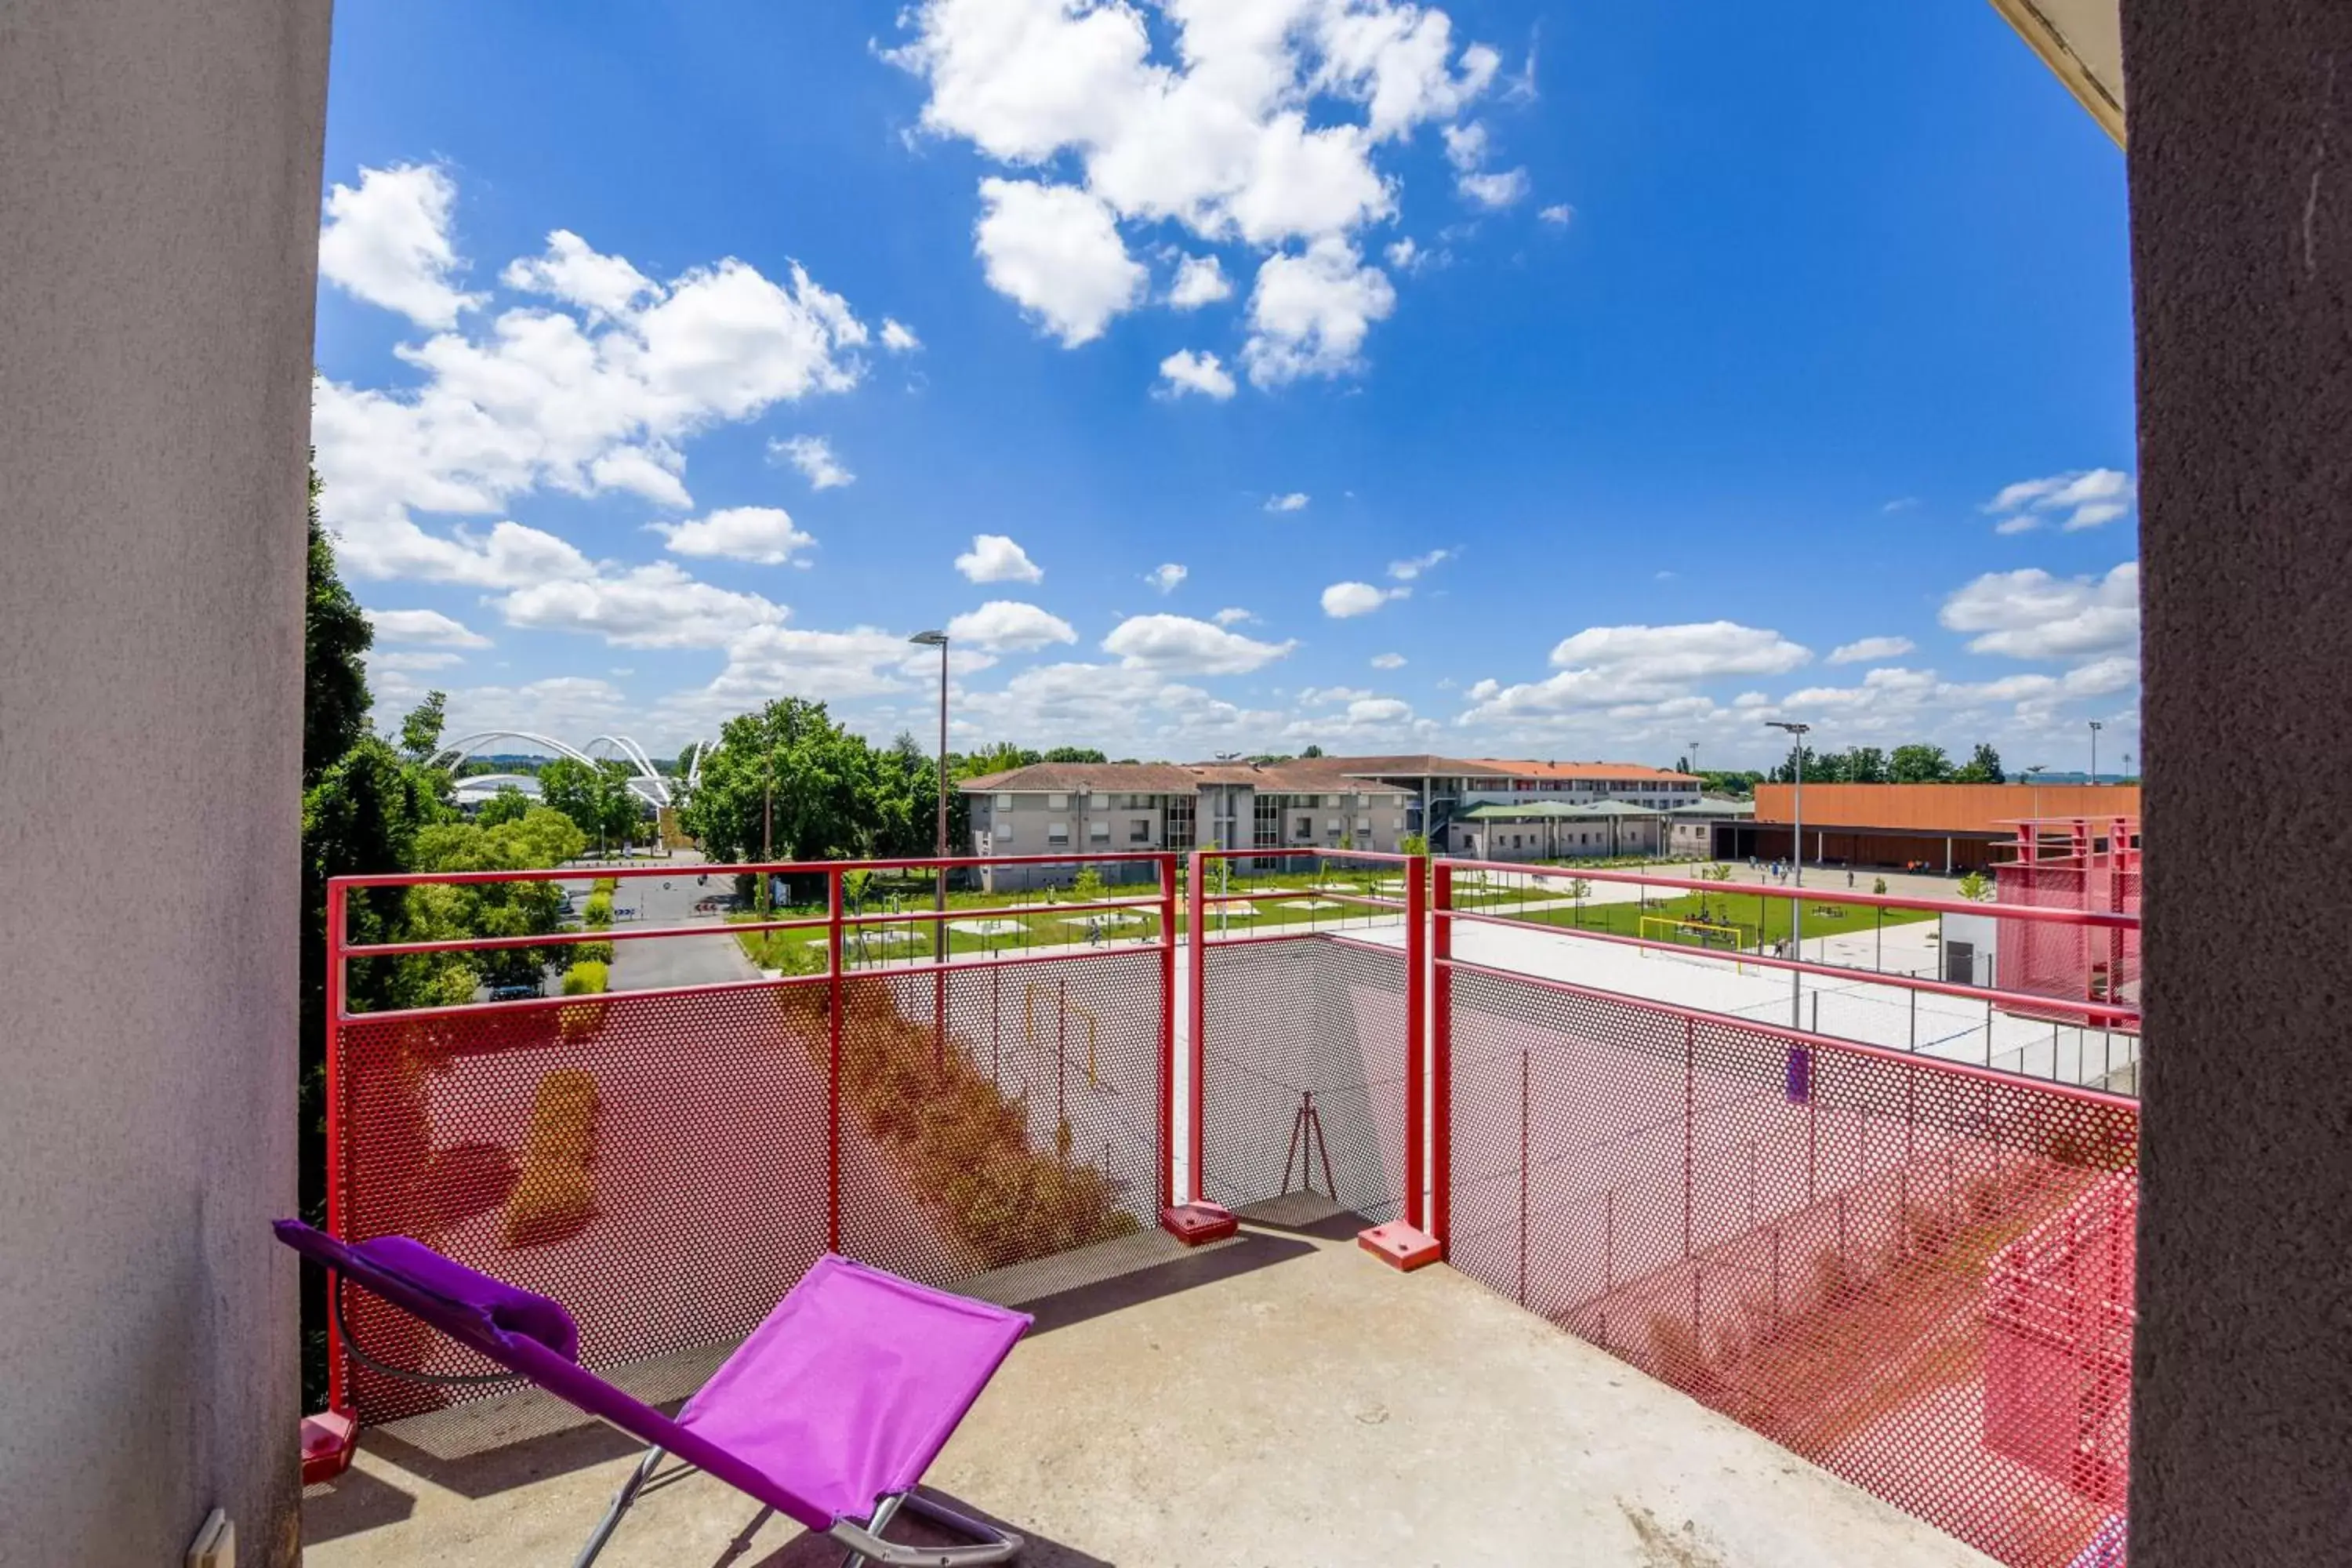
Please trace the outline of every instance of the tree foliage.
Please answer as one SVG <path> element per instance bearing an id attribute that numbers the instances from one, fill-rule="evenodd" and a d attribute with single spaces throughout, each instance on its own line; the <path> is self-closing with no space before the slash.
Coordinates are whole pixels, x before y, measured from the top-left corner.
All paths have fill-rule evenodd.
<path id="1" fill-rule="evenodd" d="M 728 721 L 702 763 L 701 782 L 679 814 L 682 826 L 714 860 L 745 863 L 761 858 L 811 860 L 869 858 L 888 846 L 908 843 L 912 819 L 911 781 L 898 752 L 883 752 L 832 720 L 824 703 L 788 697 Z"/>
<path id="2" fill-rule="evenodd" d="M 625 845 L 642 831 L 644 813 L 640 798 L 627 784 L 634 773 L 625 764 L 610 759 L 592 765 L 569 758 L 558 758 L 543 765 L 539 773 L 542 804 L 569 818 L 580 829 L 583 844 Z"/>
<path id="3" fill-rule="evenodd" d="M 1954 775 L 1954 782 L 1979 784 L 2001 784 L 2006 782 L 2006 774 L 1998 752 L 1990 744 L 1980 742 L 1975 747 L 1969 761 L 1959 768 Z"/>
<path id="4" fill-rule="evenodd" d="M 1895 747 L 1890 761 L 1889 773 L 1891 781 L 1899 784 L 1937 783 L 1949 781 L 1952 772 L 1949 759 L 1940 746 L 1922 742 Z"/>
<path id="5" fill-rule="evenodd" d="M 365 735 L 371 701 L 362 659 L 373 642 L 373 630 L 357 601 L 341 582 L 336 569 L 332 545 L 322 525 L 319 505 L 320 483 L 314 469 L 309 479 L 303 775 L 306 789 Z"/>

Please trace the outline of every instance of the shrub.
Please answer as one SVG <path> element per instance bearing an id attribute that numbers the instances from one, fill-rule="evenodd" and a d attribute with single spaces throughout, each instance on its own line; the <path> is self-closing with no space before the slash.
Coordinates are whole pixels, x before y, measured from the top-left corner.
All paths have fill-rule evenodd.
<path id="1" fill-rule="evenodd" d="M 571 1068 L 551 1070 L 539 1083 L 522 1157 L 521 1172 L 504 1205 L 503 1233 L 509 1247 L 548 1244 L 575 1235 L 593 1215 L 593 1195 L 588 1169 L 593 1159 L 599 1100 L 593 1078 L 582 1068 Z"/>
<path id="2" fill-rule="evenodd" d="M 608 990 L 608 968 L 604 962 L 593 960 L 581 960 L 566 970 L 562 980 L 562 994 L 567 996 L 602 994 Z"/>
<path id="3" fill-rule="evenodd" d="M 592 883 L 592 894 L 602 894 L 609 896 L 617 891 L 618 879 L 607 877 L 594 879 Z"/>
<path id="4" fill-rule="evenodd" d="M 612 925 L 614 906 L 611 892 L 600 890 L 592 894 L 585 905 L 583 916 L 585 924 L 592 929 L 606 929 Z"/>
<path id="5" fill-rule="evenodd" d="M 569 966 L 575 967 L 587 963 L 608 968 L 614 955 L 614 944 L 609 942 L 570 943 L 563 949 Z"/>

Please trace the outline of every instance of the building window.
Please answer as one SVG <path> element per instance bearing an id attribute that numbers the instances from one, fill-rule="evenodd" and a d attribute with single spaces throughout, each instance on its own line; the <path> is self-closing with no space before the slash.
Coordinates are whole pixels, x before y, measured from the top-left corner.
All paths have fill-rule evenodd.
<path id="1" fill-rule="evenodd" d="M 1110 798 L 1107 794 L 1096 793 L 1090 796 L 1091 808 L 1097 811 L 1110 809 Z"/>
<path id="2" fill-rule="evenodd" d="M 1259 847 L 1277 847 L 1280 837 L 1280 822 L 1283 806 L 1282 796 L 1261 795 L 1255 797 L 1254 807 L 1254 846 Z"/>
<path id="3" fill-rule="evenodd" d="M 1110 825 L 1107 821 L 1094 820 L 1088 824 L 1088 836 L 1091 843 L 1108 844 L 1110 837 Z"/>
<path id="4" fill-rule="evenodd" d="M 1148 820 L 1139 818 L 1131 822 L 1129 840 L 1129 844 L 1148 844 L 1150 840 L 1150 824 Z"/>
<path id="5" fill-rule="evenodd" d="M 1016 840 L 1013 824 L 1008 820 L 994 829 L 992 837 L 994 843 L 1000 846 L 1012 844 Z"/>
<path id="6" fill-rule="evenodd" d="M 1372 818 L 1368 815 L 1360 815 L 1356 820 L 1356 832 L 1360 833 L 1370 833 L 1372 828 Z"/>
<path id="7" fill-rule="evenodd" d="M 1302 839 L 1311 838 L 1313 835 L 1313 824 L 1311 816 L 1300 816 L 1296 821 L 1294 837 Z"/>
<path id="8" fill-rule="evenodd" d="M 1195 806 L 1193 798 L 1186 795 L 1170 795 L 1167 806 L 1166 847 L 1169 850 L 1188 850 L 1193 847 L 1195 840 Z"/>
<path id="9" fill-rule="evenodd" d="M 1069 842 L 1069 829 L 1067 822 L 1049 822 L 1046 826 L 1046 841 L 1049 847 L 1066 847 Z"/>
<path id="10" fill-rule="evenodd" d="M 1067 808 L 1069 801 L 1068 795 L 1065 794 L 1053 794 L 1048 795 L 1047 804 L 1049 809 L 1063 810 Z"/>
<path id="11" fill-rule="evenodd" d="M 999 793 L 994 797 L 994 805 L 997 810 L 1009 812 L 1014 809 L 1014 796 L 1009 793 Z"/>

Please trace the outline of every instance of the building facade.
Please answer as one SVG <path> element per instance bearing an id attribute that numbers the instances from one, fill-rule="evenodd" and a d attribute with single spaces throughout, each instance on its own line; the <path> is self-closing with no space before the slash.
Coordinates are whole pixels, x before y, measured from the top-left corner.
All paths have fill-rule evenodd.
<path id="1" fill-rule="evenodd" d="M 971 851 L 973 855 L 1047 858 L 1205 848 L 1397 852 L 1408 831 L 1410 793 L 1388 784 L 1280 764 L 1043 763 L 967 781 L 960 786 L 971 802 Z M 981 883 L 992 891 L 1067 883 L 1076 867 L 1048 858 L 1035 866 L 984 868 Z M 1144 876 L 1146 868 L 1103 868 L 1106 881 Z"/>
<path id="2" fill-rule="evenodd" d="M 1578 805 L 1612 800 L 1654 811 L 1674 811 L 1699 804 L 1702 781 L 1694 775 L 1626 763 L 1451 758 L 1429 754 L 1307 758 L 1282 765 L 1304 777 L 1369 782 L 1408 792 L 1407 831 L 1425 835 L 1433 852 L 1468 855 L 1471 838 L 1455 826 L 1462 815 L 1478 806 L 1540 802 Z"/>

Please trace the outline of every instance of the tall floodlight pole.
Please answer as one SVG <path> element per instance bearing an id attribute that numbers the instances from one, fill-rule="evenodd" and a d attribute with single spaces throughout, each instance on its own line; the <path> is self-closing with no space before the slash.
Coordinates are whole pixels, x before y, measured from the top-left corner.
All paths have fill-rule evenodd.
<path id="1" fill-rule="evenodd" d="M 908 641 L 917 645 L 935 647 L 940 650 L 940 720 L 935 837 L 935 854 L 942 863 L 935 868 L 935 910 L 942 918 L 935 922 L 935 962 L 944 963 L 948 957 L 948 934 L 944 916 L 946 909 L 947 870 L 943 862 L 949 854 L 948 816 L 949 763 L 948 756 L 949 636 L 941 630 L 928 630 L 913 636 Z"/>
<path id="2" fill-rule="evenodd" d="M 2100 721 L 2088 721 L 2090 734 L 2090 785 L 2096 786 L 2098 780 L 2096 749 L 2098 733 L 2104 726 Z"/>
<path id="3" fill-rule="evenodd" d="M 1805 745 L 1804 739 L 1812 726 L 1800 721 L 1766 721 L 1767 725 L 1790 734 L 1793 742 L 1792 869 L 1796 886 L 1801 889 L 1802 845 L 1801 793 Z M 1791 1029 L 1801 1027 L 1801 970 L 1791 969 Z M 1792 900 L 1792 935 L 1795 939 L 1797 959 L 1801 960 L 1801 898 Z"/>

